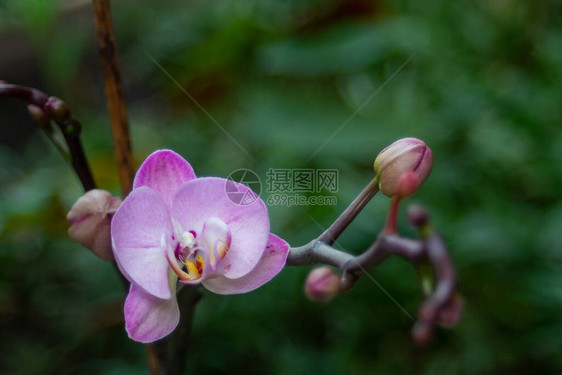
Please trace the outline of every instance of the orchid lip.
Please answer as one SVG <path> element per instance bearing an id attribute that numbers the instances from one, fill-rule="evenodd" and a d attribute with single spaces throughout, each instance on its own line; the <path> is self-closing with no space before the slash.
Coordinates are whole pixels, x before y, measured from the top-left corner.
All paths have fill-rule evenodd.
<path id="1" fill-rule="evenodd" d="M 231 243 L 232 237 L 228 225 L 221 220 L 213 217 L 206 220 L 203 226 L 201 240 L 197 239 L 197 231 L 191 230 L 185 230 L 177 231 L 181 234 L 172 236 L 172 241 L 176 243 L 174 247 L 167 244 L 162 244 L 166 250 L 166 258 L 171 268 L 183 283 L 189 283 L 200 282 L 207 278 L 212 277 L 217 273 L 222 260 L 227 254 Z"/>

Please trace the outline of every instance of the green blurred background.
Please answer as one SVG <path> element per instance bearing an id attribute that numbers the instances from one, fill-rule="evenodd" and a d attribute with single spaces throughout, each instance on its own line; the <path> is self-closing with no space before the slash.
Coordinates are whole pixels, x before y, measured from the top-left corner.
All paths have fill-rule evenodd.
<path id="1" fill-rule="evenodd" d="M 189 374 L 362 374 L 411 373 L 434 374 L 545 374 L 562 372 L 562 162 L 562 3 L 554 1 L 495 0 L 491 1 L 267 0 L 166 1 L 122 0 L 112 4 L 131 125 L 134 152 L 137 163 L 157 148 L 172 148 L 190 161 L 198 175 L 226 176 L 237 168 L 251 168 L 265 181 L 268 168 L 338 168 L 340 175 L 338 206 L 270 207 L 272 230 L 296 247 L 319 235 L 373 177 L 372 163 L 379 150 L 399 137 L 412 136 L 425 140 L 434 152 L 434 172 L 412 201 L 426 205 L 448 244 L 455 263 L 466 308 L 459 326 L 438 330 L 435 340 L 423 349 L 411 344 L 411 320 L 367 277 L 351 291 L 326 304 L 309 303 L 301 290 L 309 268 L 287 268 L 271 283 L 247 295 L 221 297 L 206 292 L 197 310 L 188 362 Z M 73 242 L 66 236 L 65 214 L 81 193 L 80 185 L 66 163 L 27 117 L 24 104 L 11 99 L 0 102 L 1 136 L 0 159 L 0 371 L 11 374 L 148 374 L 144 347 L 126 338 L 122 320 L 123 290 L 113 268 Z M 90 3 L 78 0 L 0 0 L 0 79 L 37 88 L 64 99 L 83 123 L 83 141 L 99 185 L 118 194 L 119 188 L 102 85 Z M 372 272 L 372 277 L 413 316 L 423 298 L 412 266 L 399 259 L 391 259 Z M 389 199 L 378 195 L 341 238 L 340 245 L 349 252 L 360 252 L 370 244 L 382 226 Z M 158 61 L 256 160 L 250 160 L 150 59 Z M 310 160 L 310 156 L 361 107 L 360 111 Z M 401 232 L 414 235 L 401 215 Z"/>

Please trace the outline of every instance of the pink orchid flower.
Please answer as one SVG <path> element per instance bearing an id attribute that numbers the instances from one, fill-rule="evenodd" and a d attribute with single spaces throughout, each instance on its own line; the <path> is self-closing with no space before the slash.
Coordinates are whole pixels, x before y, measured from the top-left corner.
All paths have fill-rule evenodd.
<path id="1" fill-rule="evenodd" d="M 290 248 L 285 241 L 270 233 L 268 213 L 264 203 L 258 196 L 252 203 L 244 205 L 234 203 L 227 194 L 226 186 L 234 184 L 239 192 L 253 194 L 248 187 L 225 179 L 212 177 L 197 178 L 190 164 L 175 152 L 168 150 L 159 150 L 150 155 L 140 167 L 135 177 L 132 191 L 116 212 L 111 224 L 112 245 L 115 259 L 121 271 L 131 283 L 124 309 L 127 331 L 131 339 L 141 342 L 152 342 L 169 334 L 179 323 L 179 312 L 176 296 L 177 281 L 186 284 L 201 284 L 210 291 L 220 294 L 231 294 L 244 293 L 255 289 L 269 281 L 283 268 Z"/>

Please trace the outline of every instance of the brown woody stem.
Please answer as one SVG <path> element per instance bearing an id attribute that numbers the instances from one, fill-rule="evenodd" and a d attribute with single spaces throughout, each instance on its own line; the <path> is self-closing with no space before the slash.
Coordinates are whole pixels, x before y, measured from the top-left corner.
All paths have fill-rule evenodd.
<path id="1" fill-rule="evenodd" d="M 109 111 L 116 156 L 118 164 L 121 187 L 124 197 L 130 192 L 134 175 L 134 170 L 126 107 L 123 88 L 119 66 L 118 57 L 110 9 L 109 0 L 92 0 L 95 21 L 97 32 L 98 45 L 107 102 Z"/>

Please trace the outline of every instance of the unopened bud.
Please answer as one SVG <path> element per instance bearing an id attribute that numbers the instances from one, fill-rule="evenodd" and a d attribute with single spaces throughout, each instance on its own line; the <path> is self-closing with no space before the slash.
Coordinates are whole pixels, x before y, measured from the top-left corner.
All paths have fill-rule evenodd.
<path id="1" fill-rule="evenodd" d="M 66 120 L 70 115 L 70 110 L 66 103 L 60 99 L 56 97 L 49 97 L 45 103 L 44 107 L 47 112 L 54 120 L 58 122 L 62 122 Z"/>
<path id="2" fill-rule="evenodd" d="M 407 214 L 408 219 L 410 223 L 414 226 L 419 228 L 424 226 L 428 223 L 429 219 L 429 215 L 424 207 L 420 205 L 415 204 L 408 207 Z"/>
<path id="3" fill-rule="evenodd" d="M 438 321 L 443 324 L 448 326 L 452 326 L 457 324 L 460 319 L 464 305 L 463 299 L 458 296 L 453 296 L 451 299 L 443 308 L 439 313 L 438 317 Z"/>
<path id="4" fill-rule="evenodd" d="M 105 190 L 95 189 L 89 191 L 77 200 L 67 215 L 67 219 L 71 225 L 68 232 L 71 238 L 90 250 L 97 256 L 103 260 L 109 261 L 113 260 L 113 254 L 111 245 L 110 226 L 111 219 L 113 215 L 122 202 L 120 198 L 113 196 Z"/>
<path id="5" fill-rule="evenodd" d="M 37 125 L 43 128 L 46 128 L 49 124 L 49 117 L 42 108 L 33 104 L 28 104 L 27 107 L 29 113 L 31 118 L 35 121 Z"/>
<path id="6" fill-rule="evenodd" d="M 403 138 L 393 143 L 381 151 L 374 162 L 374 169 L 379 180 L 379 187 L 382 193 L 388 196 L 392 196 L 396 194 L 398 179 L 406 172 L 413 172 L 417 179 L 417 188 L 421 185 L 429 175 L 431 171 L 433 162 L 432 150 L 421 140 L 414 138 Z"/>
<path id="7" fill-rule="evenodd" d="M 411 171 L 407 171 L 400 176 L 397 182 L 396 187 L 395 195 L 401 198 L 405 198 L 414 194 L 418 187 L 418 182 L 417 177 L 415 173 Z"/>
<path id="8" fill-rule="evenodd" d="M 339 293 L 340 277 L 331 267 L 324 266 L 315 269 L 310 272 L 306 280 L 304 290 L 306 295 L 311 301 L 322 302 L 326 302 L 334 298 Z"/>

